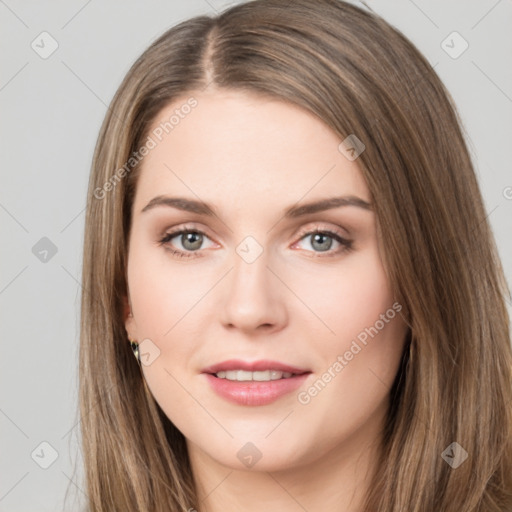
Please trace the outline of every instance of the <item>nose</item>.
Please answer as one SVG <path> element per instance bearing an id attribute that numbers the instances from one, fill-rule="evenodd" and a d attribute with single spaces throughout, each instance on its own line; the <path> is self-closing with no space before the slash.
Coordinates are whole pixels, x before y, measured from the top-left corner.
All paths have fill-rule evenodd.
<path id="1" fill-rule="evenodd" d="M 250 263 L 246 261 L 235 252 L 233 259 L 233 268 L 226 277 L 227 285 L 223 288 L 225 295 L 222 307 L 221 320 L 223 325 L 230 330 L 237 329 L 247 334 L 253 334 L 259 331 L 267 334 L 281 330 L 286 324 L 288 319 L 284 298 L 285 291 L 283 285 L 275 275 L 275 270 L 271 271 L 268 267 L 268 252 L 264 250 L 258 258 Z"/>

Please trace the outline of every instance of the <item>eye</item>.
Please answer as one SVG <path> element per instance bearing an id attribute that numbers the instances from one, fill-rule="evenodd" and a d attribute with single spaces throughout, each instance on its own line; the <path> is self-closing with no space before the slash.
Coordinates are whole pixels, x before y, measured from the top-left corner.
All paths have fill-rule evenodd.
<path id="1" fill-rule="evenodd" d="M 209 239 L 204 232 L 194 228 L 183 227 L 182 229 L 166 233 L 159 241 L 159 245 L 166 245 L 168 250 L 170 250 L 176 257 L 195 257 L 200 255 L 192 254 L 203 248 L 202 246 L 205 239 Z M 171 242 L 173 239 L 177 239 L 182 248 L 174 249 Z"/>
<path id="2" fill-rule="evenodd" d="M 205 240 L 210 240 L 204 232 L 193 227 L 186 227 L 165 233 L 163 237 L 158 241 L 159 245 L 164 246 L 176 257 L 181 258 L 199 257 L 201 249 L 206 249 L 202 247 Z M 347 239 L 340 233 L 327 229 L 314 228 L 314 230 L 304 231 L 300 234 L 300 240 L 291 247 L 294 248 L 303 240 L 310 239 L 309 245 L 315 254 L 311 257 L 326 257 L 335 256 L 351 250 L 353 242 Z M 175 239 L 179 242 L 179 247 L 175 248 L 176 242 L 171 242 Z M 332 250 L 333 244 L 337 245 L 337 249 Z M 214 245 L 213 242 L 210 247 Z"/>
<path id="3" fill-rule="evenodd" d="M 313 249 L 316 254 L 312 257 L 323 257 L 324 255 L 318 253 L 326 253 L 325 257 L 335 256 L 341 253 L 349 251 L 352 249 L 353 242 L 347 239 L 337 232 L 325 229 L 316 228 L 312 231 L 308 231 L 301 234 L 301 240 L 310 240 L 308 245 Z M 333 245 L 338 244 L 338 248 L 332 251 L 331 249 Z M 297 246 L 300 241 L 295 243 L 293 247 Z"/>

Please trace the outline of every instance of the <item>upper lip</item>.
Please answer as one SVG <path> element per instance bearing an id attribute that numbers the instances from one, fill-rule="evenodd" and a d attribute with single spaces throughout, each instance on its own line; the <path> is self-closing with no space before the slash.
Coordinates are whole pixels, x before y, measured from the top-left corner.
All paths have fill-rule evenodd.
<path id="1" fill-rule="evenodd" d="M 296 374 L 308 373 L 309 370 L 289 365 L 278 361 L 268 360 L 261 360 L 250 362 L 240 360 L 232 359 L 212 365 L 203 369 L 202 373 L 214 374 L 223 371 L 235 370 L 256 371 L 274 370 Z"/>

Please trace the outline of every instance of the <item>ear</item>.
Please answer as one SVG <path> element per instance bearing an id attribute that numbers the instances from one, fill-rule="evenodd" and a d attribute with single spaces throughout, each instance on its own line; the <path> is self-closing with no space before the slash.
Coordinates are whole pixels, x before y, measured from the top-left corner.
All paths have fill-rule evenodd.
<path id="1" fill-rule="evenodd" d="M 135 319 L 133 316 L 130 303 L 128 298 L 126 295 L 123 300 L 124 306 L 124 310 L 123 317 L 128 338 L 133 341 L 137 341 L 138 339 Z"/>

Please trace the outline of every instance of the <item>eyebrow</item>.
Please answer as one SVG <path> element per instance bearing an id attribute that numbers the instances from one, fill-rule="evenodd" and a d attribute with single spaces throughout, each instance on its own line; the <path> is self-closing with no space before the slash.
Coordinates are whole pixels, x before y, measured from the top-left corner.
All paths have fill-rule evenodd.
<path id="1" fill-rule="evenodd" d="M 307 203 L 300 206 L 295 205 L 288 208 L 284 214 L 284 218 L 295 218 L 322 211 L 347 206 L 359 207 L 365 210 L 372 210 L 371 204 L 361 198 L 354 196 L 342 196 L 323 199 L 318 201 Z M 184 211 L 210 217 L 218 216 L 215 212 L 215 208 L 206 202 L 177 197 L 161 196 L 153 197 L 149 202 L 141 211 L 141 213 L 145 212 L 159 206 L 163 206 L 175 208 Z"/>

